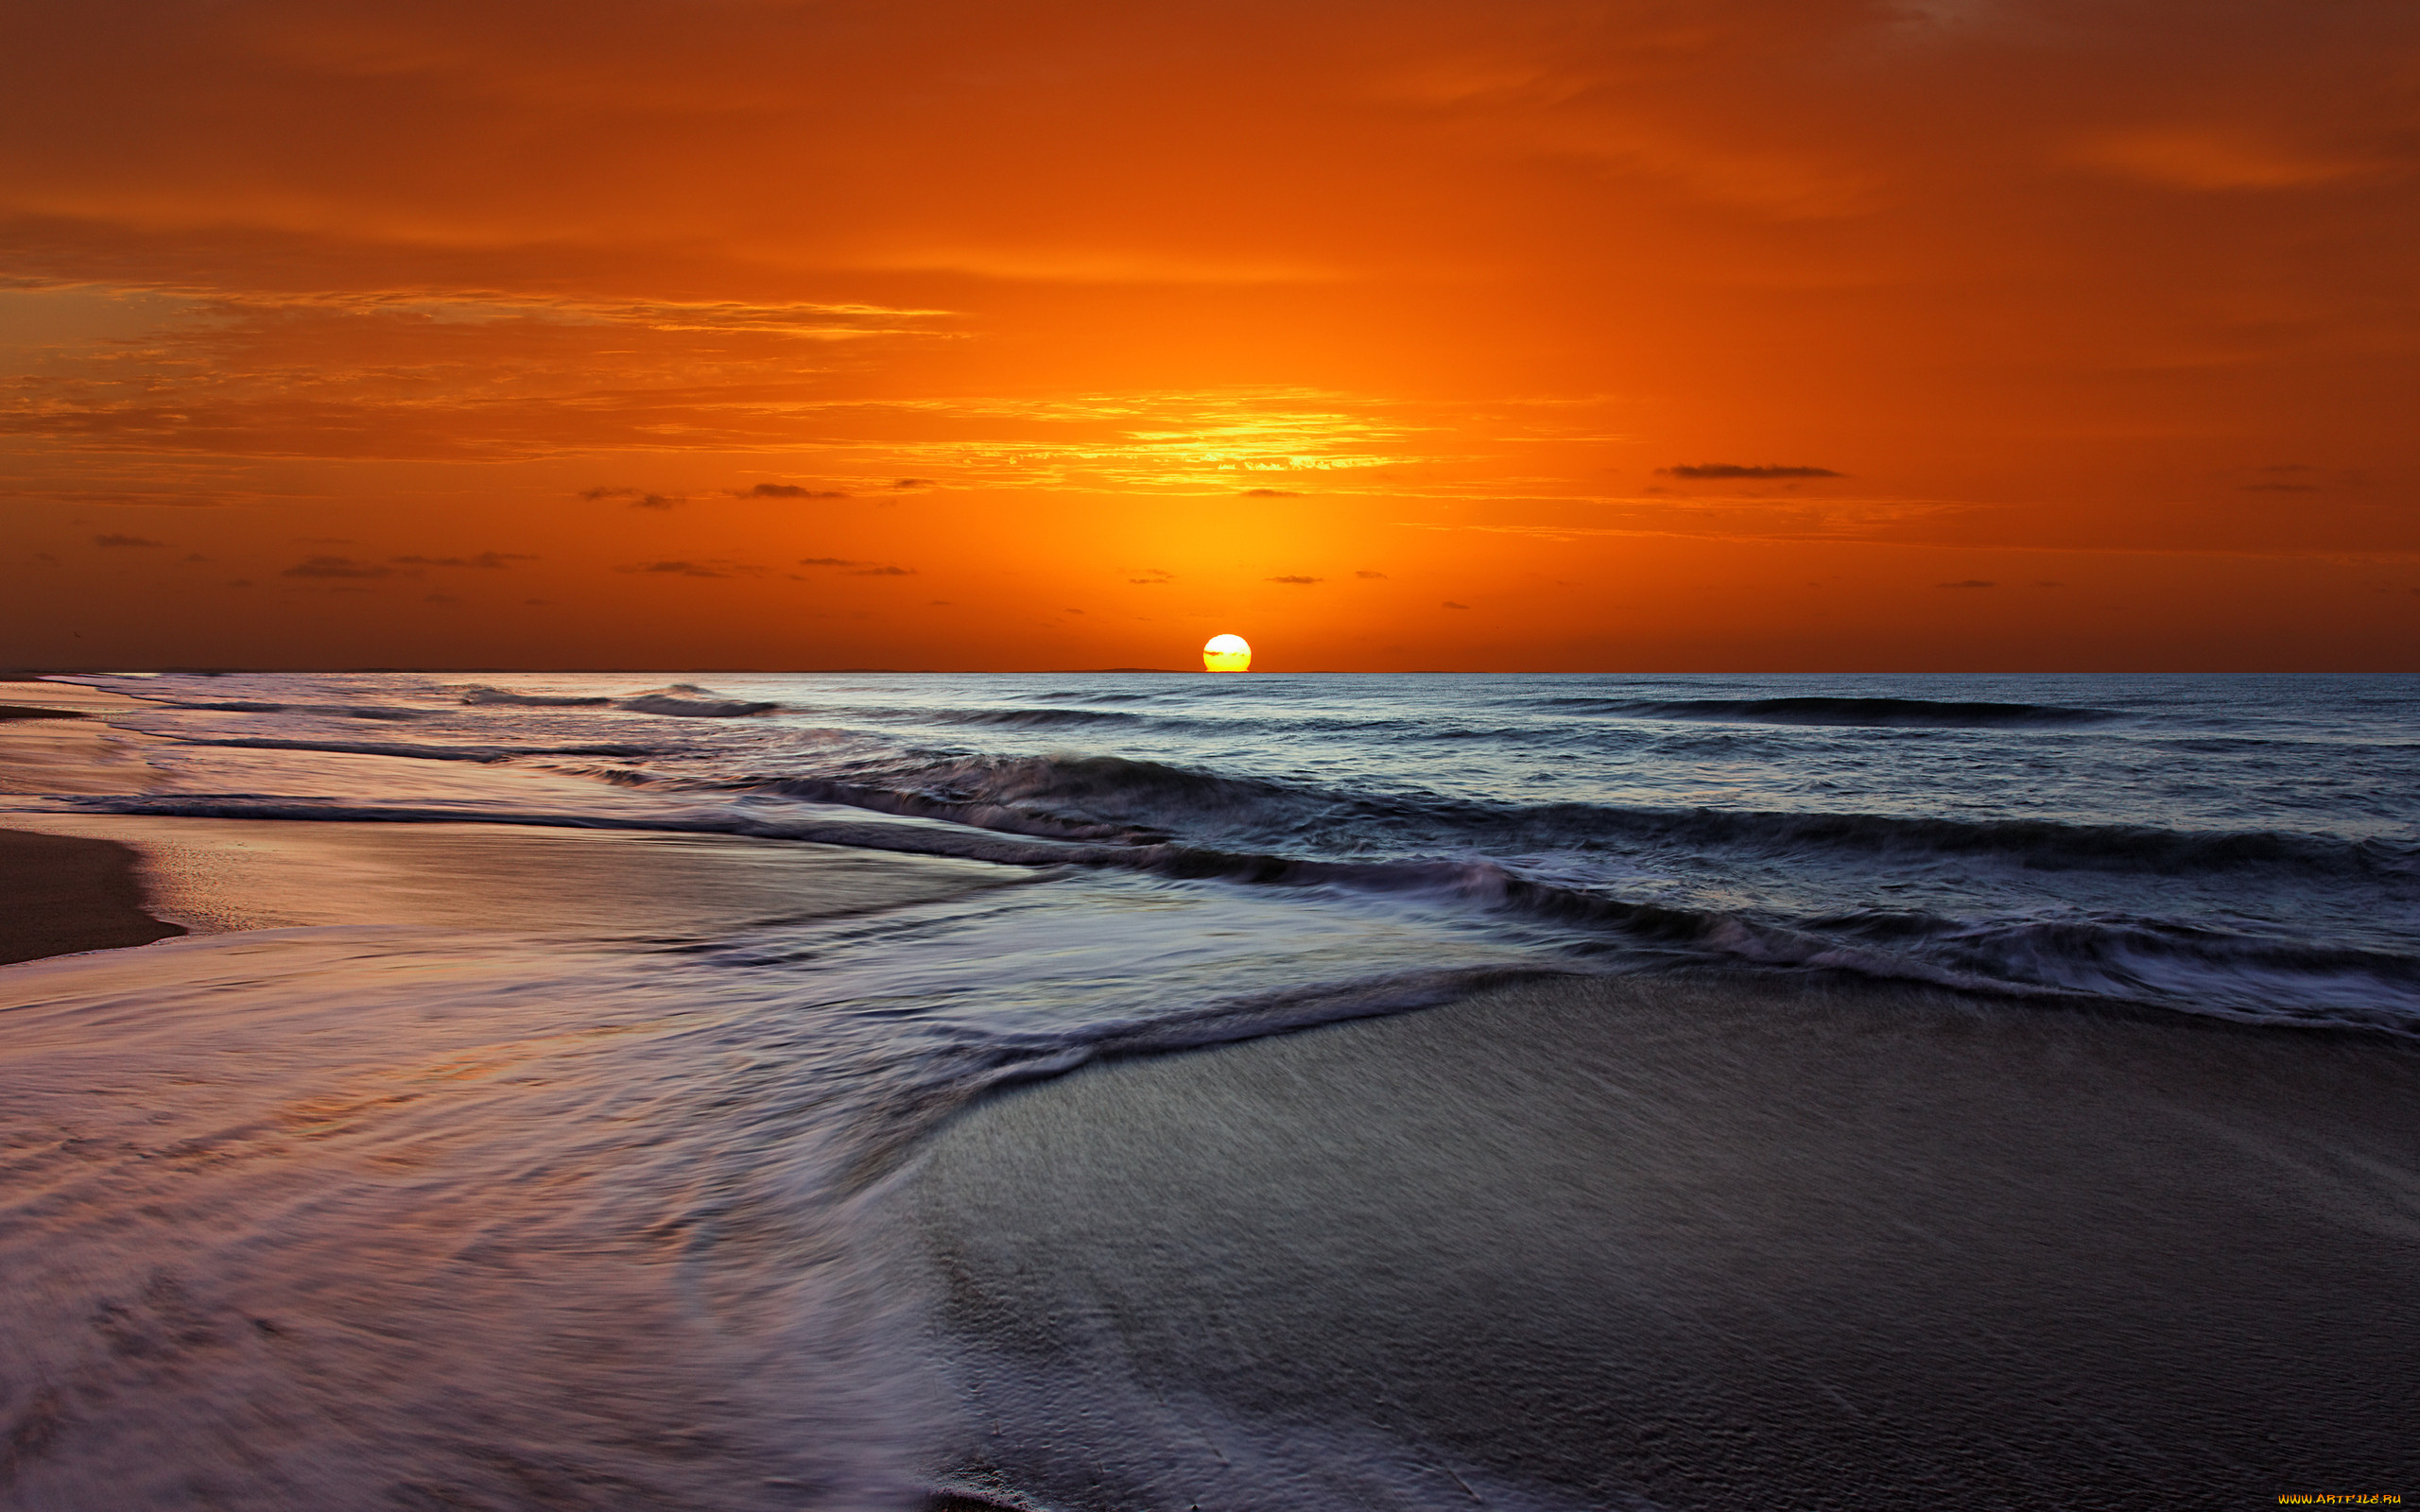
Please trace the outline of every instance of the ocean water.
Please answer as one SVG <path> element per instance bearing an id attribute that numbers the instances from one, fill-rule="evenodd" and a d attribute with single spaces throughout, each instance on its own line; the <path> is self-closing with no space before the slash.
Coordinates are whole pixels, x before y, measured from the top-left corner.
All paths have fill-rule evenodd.
<path id="1" fill-rule="evenodd" d="M 110 812 L 485 818 L 502 822 L 636 824 L 798 835 L 1209 885 L 1221 901 L 1305 920 L 1381 913 L 1453 940 L 1540 951 L 1611 971 L 1696 958 L 1859 971 L 2021 992 L 2080 993 L 2263 1021 L 2420 1025 L 2420 679 L 2408 677 L 1899 677 L 727 675 L 668 687 L 630 676 L 170 676 L 105 682 L 156 705 L 126 725 L 201 748 L 369 754 L 587 778 L 596 800 L 524 806 L 417 766 L 384 765 L 354 782 L 261 759 L 242 773 L 252 790 L 83 800 Z"/>
<path id="2" fill-rule="evenodd" d="M 1873 977 L 2177 1015 L 2420 1037 L 2420 679 L 2407 677 L 1764 677 L 1461 676 L 355 674 L 79 678 L 144 701 L 110 722 L 152 739 L 126 793 L 0 796 L 18 814 L 434 821 L 745 834 L 998 863 L 1018 884 L 868 915 L 754 925 L 712 938 L 516 939 L 508 908 L 491 932 L 357 926 L 214 935 L 0 971 L 9 1199 L 0 1254 L 19 1284 L 0 1328 L 32 1367 L 9 1383 L 10 1476 L 30 1505 L 517 1506 L 913 1506 L 949 1393 L 914 1364 L 922 1300 L 893 1286 L 896 1235 L 866 1215 L 944 1119 L 994 1089 L 1088 1064 L 1411 1009 L 1527 975 L 1746 968 L 1778 978 Z"/>

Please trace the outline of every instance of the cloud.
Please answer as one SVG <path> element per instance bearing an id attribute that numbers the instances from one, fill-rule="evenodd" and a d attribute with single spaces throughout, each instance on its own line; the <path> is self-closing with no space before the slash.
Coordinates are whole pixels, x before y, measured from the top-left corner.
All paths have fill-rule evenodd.
<path id="1" fill-rule="evenodd" d="M 2112 134 L 2083 147 L 2078 154 L 2079 161 L 2167 187 L 2209 191 L 2296 188 L 2369 176 L 2391 165 L 2383 161 L 2305 150 L 2297 145 L 2238 129 L 2174 127 Z"/>
<path id="2" fill-rule="evenodd" d="M 1798 465 L 1746 465 L 1727 463 L 1703 463 L 1667 467 L 1656 470 L 1659 473 L 1692 480 L 1740 480 L 1762 479 L 1830 478 L 1843 477 L 1847 475 L 1826 468 Z"/>
<path id="3" fill-rule="evenodd" d="M 1141 569 L 1145 576 L 1129 578 L 1130 584 L 1141 586 L 1163 586 L 1177 580 L 1176 576 L 1164 569 L 1154 568 Z"/>
<path id="4" fill-rule="evenodd" d="M 1386 579 L 1389 575 L 1379 572 L 1361 570 L 1355 574 L 1357 578 L 1366 580 L 1379 580 Z"/>
<path id="5" fill-rule="evenodd" d="M 517 562 L 532 562 L 542 559 L 534 555 L 493 552 L 489 551 L 471 558 L 453 557 L 436 558 L 414 555 L 389 558 L 389 562 L 402 565 L 464 568 L 504 569 Z"/>
<path id="6" fill-rule="evenodd" d="M 257 505 L 267 502 L 287 502 L 283 498 L 255 491 L 206 490 L 188 489 L 138 490 L 0 487 L 0 499 L 38 500 L 78 507 L 221 507 L 233 505 Z M 29 429 L 33 427 L 14 426 L 0 422 L 0 429 Z M 6 280 L 0 280 L 0 290 L 7 289 Z"/>
<path id="7" fill-rule="evenodd" d="M 395 575 L 391 567 L 359 562 L 348 558 L 329 555 L 315 555 L 299 564 L 283 570 L 282 575 L 290 577 L 334 579 L 367 579 L 387 577 Z"/>
<path id="8" fill-rule="evenodd" d="M 1305 496 L 1297 491 L 1267 488 L 1256 488 L 1243 491 L 1241 497 L 1253 498 L 1297 498 Z"/>
<path id="9" fill-rule="evenodd" d="M 813 490 L 799 485 L 768 483 L 758 483 L 735 495 L 745 498 L 811 499 L 841 499 L 851 496 L 839 490 Z"/>
<path id="10" fill-rule="evenodd" d="M 1466 610 L 1471 607 L 1467 605 L 1453 601 L 1443 601 L 1440 607 L 1446 610 Z"/>
<path id="11" fill-rule="evenodd" d="M 798 558 L 798 565 L 810 567 L 849 570 L 849 576 L 895 577 L 916 576 L 915 570 L 897 566 L 853 559 L 828 558 Z"/>
<path id="12" fill-rule="evenodd" d="M 1942 589 L 1963 590 L 1991 589 L 1997 586 L 1994 580 L 1967 579 L 1954 582 L 1946 582 L 1936 585 Z"/>
<path id="13" fill-rule="evenodd" d="M 2313 493 L 2325 491 L 2320 486 L 2271 480 L 2253 483 L 2240 486 L 2240 491 L 2285 493 Z"/>
<path id="14" fill-rule="evenodd" d="M 652 563 L 626 565 L 616 568 L 617 572 L 629 574 L 677 576 L 706 578 L 721 578 L 760 572 L 761 568 L 728 562 L 697 562 L 686 560 L 660 560 Z"/>
<path id="15" fill-rule="evenodd" d="M 1318 577 L 1289 575 L 1270 577 L 1265 580 L 1274 583 L 1300 586 L 1315 584 L 1325 580 Z"/>
<path id="16" fill-rule="evenodd" d="M 913 490 L 932 487 L 935 480 L 927 478 L 914 477 L 903 477 L 896 480 L 890 487 L 895 491 Z"/>
<path id="17" fill-rule="evenodd" d="M 632 488 L 601 486 L 579 491 L 578 497 L 594 503 L 611 499 L 627 499 L 632 507 L 667 510 L 686 501 L 685 496 L 662 494 Z"/>
<path id="18" fill-rule="evenodd" d="M 116 534 L 99 534 L 93 537 L 95 546 L 107 548 L 141 547 L 163 547 L 166 542 L 131 535 Z"/>

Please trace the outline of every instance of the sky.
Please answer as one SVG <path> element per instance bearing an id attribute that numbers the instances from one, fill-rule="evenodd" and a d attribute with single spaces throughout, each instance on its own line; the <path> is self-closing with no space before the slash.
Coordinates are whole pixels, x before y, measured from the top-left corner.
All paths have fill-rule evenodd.
<path id="1" fill-rule="evenodd" d="M 1245 634 L 1263 670 L 1784 671 L 2420 670 L 2420 9 L 2406 0 L 1255 0 L 981 4 L 940 0 L 19 0 L 0 25 L 0 666 L 715 669 L 1191 667 L 1211 633 Z"/>

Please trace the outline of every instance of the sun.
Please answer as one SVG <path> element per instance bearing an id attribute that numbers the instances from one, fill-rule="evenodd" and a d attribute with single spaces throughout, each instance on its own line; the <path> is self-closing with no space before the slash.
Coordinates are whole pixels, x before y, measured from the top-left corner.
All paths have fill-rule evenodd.
<path id="1" fill-rule="evenodd" d="M 1244 638 L 1232 634 L 1219 634 L 1210 639 L 1202 648 L 1203 670 L 1210 672 L 1246 672 L 1251 668 L 1252 649 Z"/>

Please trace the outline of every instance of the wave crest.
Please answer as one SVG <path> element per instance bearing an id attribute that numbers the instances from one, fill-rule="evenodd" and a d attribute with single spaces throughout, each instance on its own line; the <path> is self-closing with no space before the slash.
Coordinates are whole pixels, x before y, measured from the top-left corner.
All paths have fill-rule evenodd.
<path id="1" fill-rule="evenodd" d="M 522 694 L 491 686 L 474 684 L 464 689 L 459 698 L 460 703 L 473 706 L 494 705 L 550 708 L 600 707 L 610 705 L 613 701 L 609 696 L 595 696 Z"/>
<path id="2" fill-rule="evenodd" d="M 726 699 L 706 689 L 693 684 L 676 684 L 614 700 L 612 707 L 628 712 L 680 717 L 747 717 L 772 713 L 782 707 L 778 702 Z"/>

